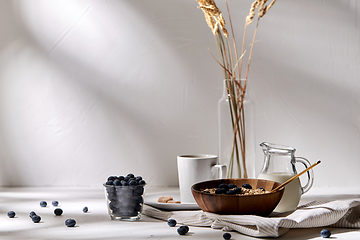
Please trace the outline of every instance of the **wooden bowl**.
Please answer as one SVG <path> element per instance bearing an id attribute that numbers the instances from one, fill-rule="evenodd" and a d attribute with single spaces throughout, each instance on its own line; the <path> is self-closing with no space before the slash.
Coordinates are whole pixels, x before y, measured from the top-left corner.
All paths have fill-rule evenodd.
<path id="1" fill-rule="evenodd" d="M 273 193 L 268 193 L 253 195 L 237 195 L 213 194 L 200 191 L 207 188 L 217 188 L 222 183 L 228 184 L 232 183 L 240 187 L 244 184 L 247 183 L 251 185 L 253 189 L 262 188 L 268 191 L 270 191 L 280 185 L 280 183 L 267 180 L 238 178 L 240 179 L 223 179 L 201 182 L 193 185 L 191 189 L 193 195 L 200 208 L 204 211 L 220 214 L 243 215 L 249 215 L 268 216 L 275 208 L 281 199 L 284 191 L 284 187 Z"/>

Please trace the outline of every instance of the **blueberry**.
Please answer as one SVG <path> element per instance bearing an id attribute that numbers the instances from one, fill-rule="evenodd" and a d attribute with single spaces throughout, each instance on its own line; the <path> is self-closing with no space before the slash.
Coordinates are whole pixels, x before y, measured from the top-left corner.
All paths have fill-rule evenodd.
<path id="1" fill-rule="evenodd" d="M 111 185 L 107 185 L 106 187 L 106 191 L 110 196 L 112 194 L 116 194 L 116 189 Z"/>
<path id="2" fill-rule="evenodd" d="M 236 187 L 234 190 L 236 194 L 240 194 L 242 191 L 241 187 Z"/>
<path id="3" fill-rule="evenodd" d="M 108 177 L 107 181 L 113 181 L 117 179 L 117 177 L 115 176 L 111 176 L 109 177 Z"/>
<path id="4" fill-rule="evenodd" d="M 119 176 L 118 179 L 120 181 L 124 180 L 124 176 Z"/>
<path id="5" fill-rule="evenodd" d="M 14 211 L 9 211 L 7 214 L 8 217 L 10 218 L 14 218 L 16 214 L 15 213 Z"/>
<path id="6" fill-rule="evenodd" d="M 88 211 L 88 207 L 85 206 L 82 211 L 85 213 L 89 212 Z"/>
<path id="7" fill-rule="evenodd" d="M 112 202 L 110 202 L 109 205 L 109 209 L 113 210 L 117 207 L 113 206 L 116 205 Z"/>
<path id="8" fill-rule="evenodd" d="M 137 216 L 138 214 L 138 212 L 134 210 L 130 209 L 128 209 L 127 214 L 124 215 L 131 216 Z"/>
<path id="9" fill-rule="evenodd" d="M 30 219 L 31 218 L 37 214 L 33 211 L 32 210 L 29 214 Z"/>
<path id="10" fill-rule="evenodd" d="M 142 176 L 138 176 L 134 178 L 136 179 L 135 180 L 139 182 L 141 179 L 142 181 Z"/>
<path id="11" fill-rule="evenodd" d="M 47 206 L 47 202 L 45 201 L 41 201 L 40 204 L 41 207 L 46 207 Z"/>
<path id="12" fill-rule="evenodd" d="M 134 207 L 134 210 L 138 212 L 139 211 L 141 211 L 142 205 L 138 204 Z"/>
<path id="13" fill-rule="evenodd" d="M 201 192 L 210 194 L 210 192 L 208 191 L 203 191 Z"/>
<path id="14" fill-rule="evenodd" d="M 176 225 L 177 223 L 175 219 L 169 219 L 167 222 L 167 224 L 171 227 L 177 226 Z"/>
<path id="15" fill-rule="evenodd" d="M 129 186 L 129 183 L 127 181 L 123 180 L 121 182 L 122 187 L 123 186 Z"/>
<path id="16" fill-rule="evenodd" d="M 117 186 L 121 186 L 121 181 L 117 179 L 113 181 L 113 185 Z"/>
<path id="17" fill-rule="evenodd" d="M 117 199 L 117 196 L 115 192 L 113 193 L 108 194 L 108 199 L 110 200 Z"/>
<path id="18" fill-rule="evenodd" d="M 227 190 L 229 190 L 229 186 L 227 184 L 223 183 L 221 183 L 218 188 L 223 188 Z"/>
<path id="19" fill-rule="evenodd" d="M 190 229 L 186 226 L 180 226 L 177 230 L 178 234 L 181 235 L 185 235 L 189 230 Z"/>
<path id="20" fill-rule="evenodd" d="M 265 189 L 261 187 L 260 186 L 259 190 L 264 191 L 265 191 Z"/>
<path id="21" fill-rule="evenodd" d="M 248 189 L 252 189 L 252 186 L 250 184 L 246 183 L 242 185 L 242 187 Z"/>
<path id="22" fill-rule="evenodd" d="M 57 208 L 54 210 L 54 214 L 57 216 L 58 216 L 62 215 L 63 211 L 61 208 Z"/>
<path id="23" fill-rule="evenodd" d="M 178 234 L 181 235 L 185 235 L 186 233 L 186 229 L 179 227 L 177 230 Z"/>
<path id="24" fill-rule="evenodd" d="M 223 188 L 218 188 L 215 190 L 215 194 L 225 194 L 227 190 Z"/>
<path id="25" fill-rule="evenodd" d="M 58 206 L 59 202 L 57 201 L 52 201 L 52 205 L 54 206 Z"/>
<path id="26" fill-rule="evenodd" d="M 130 173 L 126 175 L 128 176 L 127 177 L 131 178 L 135 178 L 134 174 Z"/>
<path id="27" fill-rule="evenodd" d="M 329 230 L 325 229 L 323 229 L 322 231 L 321 229 L 320 235 L 324 238 L 329 238 L 331 236 L 331 232 Z"/>
<path id="28" fill-rule="evenodd" d="M 139 197 L 135 197 L 134 199 L 137 203 L 142 204 L 143 204 L 144 200 L 143 202 L 143 197 L 141 196 L 137 196 Z"/>
<path id="29" fill-rule="evenodd" d="M 114 185 L 113 181 L 108 181 L 104 184 L 109 185 Z"/>
<path id="30" fill-rule="evenodd" d="M 35 215 L 31 218 L 34 223 L 39 223 L 41 221 L 41 217 L 39 215 Z"/>
<path id="31" fill-rule="evenodd" d="M 135 180 L 129 180 L 129 186 L 139 185 L 137 184 L 139 183 Z"/>
<path id="32" fill-rule="evenodd" d="M 74 227 L 76 225 L 76 221 L 73 219 L 68 219 L 65 221 L 65 225 L 68 227 Z"/>
<path id="33" fill-rule="evenodd" d="M 232 190 L 225 191 L 227 192 L 224 194 L 228 195 L 232 195 L 236 194 L 236 191 L 232 189 Z"/>
<path id="34" fill-rule="evenodd" d="M 229 186 L 229 189 L 232 189 L 237 187 L 237 185 L 230 183 L 232 184 L 227 185 Z"/>
<path id="35" fill-rule="evenodd" d="M 144 192 L 144 187 L 142 186 L 137 186 L 135 190 L 134 189 L 134 193 L 139 195 L 139 196 L 143 194 Z"/>
<path id="36" fill-rule="evenodd" d="M 231 234 L 229 233 L 224 233 L 223 236 L 223 238 L 227 240 L 230 239 L 231 239 Z"/>
<path id="37" fill-rule="evenodd" d="M 145 185 L 146 184 L 145 179 L 144 181 L 143 179 L 139 181 L 139 185 Z"/>

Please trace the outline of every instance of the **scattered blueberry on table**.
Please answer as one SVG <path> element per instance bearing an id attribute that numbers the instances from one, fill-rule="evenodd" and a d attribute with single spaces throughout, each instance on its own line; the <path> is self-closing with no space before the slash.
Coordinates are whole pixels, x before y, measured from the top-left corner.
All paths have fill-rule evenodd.
<path id="1" fill-rule="evenodd" d="M 36 215 L 38 215 L 33 211 L 32 210 L 29 214 L 30 219 L 31 218 Z"/>
<path id="2" fill-rule="evenodd" d="M 39 215 L 35 215 L 31 217 L 32 221 L 35 223 L 39 223 L 41 221 L 41 217 Z"/>
<path id="3" fill-rule="evenodd" d="M 175 219 L 168 219 L 167 224 L 171 227 L 172 227 L 176 226 L 177 222 Z"/>
<path id="4" fill-rule="evenodd" d="M 9 211 L 7 214 L 8 217 L 10 218 L 14 218 L 16 214 L 14 211 Z"/>
<path id="5" fill-rule="evenodd" d="M 52 205 L 54 206 L 58 206 L 59 202 L 57 201 L 52 201 Z"/>
<path id="6" fill-rule="evenodd" d="M 70 218 L 71 219 L 67 219 L 65 222 L 65 225 L 68 227 L 74 227 L 76 225 L 76 221 L 75 220 Z"/>
<path id="7" fill-rule="evenodd" d="M 186 235 L 184 234 L 188 233 L 189 229 L 189 227 L 185 225 L 180 226 L 177 230 L 177 231 L 179 235 Z"/>
<path id="8" fill-rule="evenodd" d="M 320 235 L 324 238 L 329 238 L 331 236 L 331 232 L 327 229 L 323 229 L 322 231 L 321 229 Z"/>
<path id="9" fill-rule="evenodd" d="M 57 216 L 58 216 L 62 215 L 63 211 L 61 208 L 57 208 L 54 210 L 54 214 Z"/>
<path id="10" fill-rule="evenodd" d="M 47 202 L 45 201 L 41 201 L 40 204 L 41 207 L 46 207 L 47 206 Z"/>
<path id="11" fill-rule="evenodd" d="M 88 208 L 89 207 L 85 206 L 82 211 L 85 213 L 89 212 L 88 211 Z"/>
<path id="12" fill-rule="evenodd" d="M 231 239 L 231 234 L 229 233 L 225 233 L 224 232 L 223 237 L 225 240 Z"/>

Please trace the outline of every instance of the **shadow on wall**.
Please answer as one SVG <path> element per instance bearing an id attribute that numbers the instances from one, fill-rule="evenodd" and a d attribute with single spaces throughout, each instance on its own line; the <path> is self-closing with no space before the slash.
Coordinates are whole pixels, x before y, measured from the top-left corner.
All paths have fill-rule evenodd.
<path id="1" fill-rule="evenodd" d="M 263 58 L 263 60 L 258 67 L 254 62 L 254 68 L 260 69 L 268 75 L 255 74 L 259 81 L 254 81 L 254 94 L 267 98 L 271 101 L 259 101 L 265 113 L 268 107 L 268 117 L 275 117 L 271 114 L 277 113 L 272 107 L 280 107 L 282 112 L 287 112 L 292 115 L 294 122 L 309 121 L 315 120 L 314 123 L 331 122 L 335 125 L 340 122 L 354 125 L 354 130 L 359 132 L 360 126 L 358 120 L 360 105 L 360 101 L 358 93 L 360 89 L 359 83 L 360 77 L 356 66 L 359 61 L 359 55 L 355 53 L 360 51 L 357 44 L 353 45 L 352 40 L 360 38 L 357 29 L 359 22 L 356 18 L 359 8 L 353 8 L 350 3 L 338 2 L 329 2 L 325 5 L 321 2 L 312 2 L 311 5 L 297 2 L 285 2 L 276 6 L 282 14 L 281 18 L 289 20 L 277 27 L 273 18 L 263 21 L 259 29 L 259 39 L 265 39 L 256 46 L 254 60 Z M 261 30 L 272 28 L 273 35 Z M 307 23 L 302 24 L 304 16 Z M 307 119 L 302 115 L 312 116 Z M 280 49 L 272 46 L 279 45 Z M 271 124 L 273 119 L 266 122 Z M 306 15 L 301 17 L 305 11 Z M 292 26 L 301 26 L 296 28 Z M 297 45 L 293 43 L 302 43 Z"/>
<path id="2" fill-rule="evenodd" d="M 86 176 L 81 169 L 84 162 L 94 168 L 104 162 L 103 158 L 92 157 L 90 161 L 80 160 L 81 152 L 90 150 L 92 138 L 105 138 L 99 135 L 100 130 L 109 131 L 110 141 L 116 141 L 111 146 L 117 148 L 107 161 L 120 168 L 119 158 L 133 155 L 138 163 L 145 154 L 147 160 L 142 170 L 153 169 L 146 178 L 159 185 L 165 177 L 171 185 L 177 185 L 177 179 L 172 178 L 176 172 L 175 161 L 170 163 L 169 158 L 175 158 L 180 146 L 168 143 L 175 139 L 181 139 L 180 143 L 187 144 L 188 138 L 179 130 L 171 130 L 171 134 L 161 133 L 161 127 L 171 128 L 173 111 L 166 113 L 170 103 L 164 106 L 166 119 L 152 115 L 152 107 L 147 99 L 154 98 L 162 104 L 164 96 L 172 102 L 185 95 L 176 91 L 185 91 L 183 83 L 174 83 L 174 73 L 180 75 L 202 66 L 194 66 L 188 60 L 193 48 L 203 44 L 192 38 L 198 27 L 185 27 L 180 24 L 190 24 L 191 17 L 180 14 L 174 14 L 174 3 L 163 1 L 131 1 L 104 3 L 99 1 L 77 2 L 40 2 L 34 3 L 21 1 L 2 3 L 3 7 L 13 14 L 6 16 L 6 21 L 13 23 L 17 30 L 16 36 L 22 43 L 24 48 L 32 49 L 49 69 L 49 77 L 46 81 L 48 85 L 47 91 L 56 96 L 49 99 L 56 102 L 51 103 L 53 115 L 41 121 L 48 122 L 55 118 L 64 136 L 55 143 L 65 146 L 63 150 L 55 147 L 46 150 L 37 143 L 53 141 L 51 133 L 41 135 L 42 139 L 35 140 L 30 138 L 14 143 L 13 139 L 21 135 L 8 128 L 10 119 L 4 120 L 2 126 L 3 169 L 13 169 L 10 175 L 3 172 L 3 185 L 43 185 L 40 179 L 28 182 L 25 178 L 13 178 L 13 174 L 22 176 L 24 165 L 45 170 L 40 174 L 48 177 L 50 184 L 66 184 L 64 179 L 55 178 L 40 165 L 48 160 L 31 159 L 54 155 L 59 151 L 69 151 L 61 154 L 65 159 L 58 158 L 63 164 L 50 163 L 52 167 L 57 166 L 59 172 L 66 172 L 70 175 Z M 106 125 L 97 132 L 84 125 L 95 113 L 98 106 L 106 108 L 103 112 Z M 75 119 L 72 126 L 68 117 L 76 111 L 69 105 L 86 106 L 88 112 L 74 116 L 83 119 Z M 177 11 L 188 11 L 198 13 L 195 5 L 180 1 L 175 2 Z M 21 144 L 28 145 L 28 157 L 18 153 Z M 103 179 L 112 169 L 100 168 L 99 178 Z M 155 169 L 160 157 L 165 169 L 171 169 L 164 173 L 163 169 Z M 112 151 L 109 147 L 98 145 L 97 152 Z M 121 139 L 130 135 L 133 142 L 126 145 L 126 139 Z M 184 103 L 174 106 L 184 113 Z M 64 99 L 68 107 L 61 103 L 61 97 L 67 97 L 72 100 Z M 83 128 L 82 136 L 75 136 L 79 128 Z M 40 113 L 28 109 L 28 116 Z M 80 100 L 70 94 L 82 93 Z M 167 67 L 168 62 L 174 62 L 177 67 Z M 51 150 L 55 151 L 46 155 L 38 152 Z M 8 43 L 2 43 L 6 48 L 14 39 L 9 39 Z M 72 142 L 75 146 L 63 145 L 67 141 Z M 195 87 L 200 88 L 204 84 L 196 82 Z M 139 91 L 140 84 L 148 89 Z M 131 166 L 125 166 L 127 172 L 132 170 Z M 164 85 L 159 96 L 158 87 Z M 164 156 L 159 156 L 160 151 L 164 152 Z M 85 135 L 84 131 L 94 132 Z M 196 73 L 191 77 L 197 79 Z M 23 129 L 31 132 L 33 129 Z M 92 103 L 83 103 L 88 100 Z M 194 146 L 186 146 L 190 149 Z M 73 177 L 72 182 L 77 180 Z"/>
<path id="3" fill-rule="evenodd" d="M 44 127 L 39 136 L 35 129 L 26 129 L 27 118 L 18 119 L 14 124 L 8 114 L 11 103 L 3 95 L 0 130 L 1 154 L 1 183 L 7 185 L 44 185 L 39 174 L 51 185 L 80 185 L 79 179 L 91 177 L 90 184 L 95 184 L 111 174 L 127 174 L 136 164 L 140 174 L 156 185 L 177 185 L 176 170 L 176 155 L 199 151 L 216 154 L 217 136 L 211 129 L 217 129 L 216 105 L 222 90 L 221 71 L 207 50 L 210 45 L 211 52 L 216 52 L 210 30 L 206 25 L 204 18 L 195 1 L 168 1 L 164 0 L 148 1 L 47 1 L 34 2 L 28 1 L 1 1 L 1 29 L 10 35 L 0 42 L 5 48 L 15 41 L 23 46 L 17 50 L 32 49 L 48 71 L 45 82 L 51 103 L 43 108 L 48 111 L 48 115 L 38 112 L 41 108 L 27 109 L 27 114 L 15 115 L 28 117 L 41 114 Z M 286 115 L 290 109 L 312 117 L 301 120 L 294 112 L 283 132 L 291 132 L 297 122 L 315 119 L 316 123 L 324 121 L 338 121 L 330 106 L 335 105 L 343 115 L 355 117 L 350 120 L 359 129 L 358 122 L 354 121 L 358 112 L 349 113 L 341 106 L 349 105 L 355 110 L 360 101 L 357 96 L 358 88 L 338 83 L 334 76 L 339 77 L 342 73 L 335 70 L 339 54 L 332 44 L 334 39 L 341 43 L 339 36 L 323 37 L 319 32 L 327 27 L 335 26 L 356 32 L 352 23 L 356 15 L 350 6 L 343 2 L 331 2 L 324 6 L 323 2 L 304 1 L 300 4 L 294 1 L 277 2 L 262 22 L 259 31 L 258 39 L 267 39 L 256 46 L 251 66 L 250 79 L 255 79 L 249 91 L 254 94 L 262 115 L 259 119 L 265 127 L 261 130 L 261 137 L 267 134 L 274 135 L 269 125 L 276 123 L 283 124 L 273 115 L 274 109 Z M 47 124 L 54 121 L 62 135 L 56 135 L 48 129 Z M 55 176 L 46 168 L 50 165 L 57 168 L 59 172 L 67 172 L 66 176 Z M 26 167 L 43 170 L 29 173 L 30 181 L 23 175 Z M 8 82 L 14 79 L 0 79 L 5 92 Z M 308 60 L 307 48 L 313 49 L 312 62 Z M 6 71 L 7 63 L 2 59 L 0 71 Z M 333 62 L 322 62 L 325 56 L 333 56 Z M 322 71 L 314 70 L 314 64 L 321 64 Z M 84 164 L 95 172 L 83 171 Z M 326 20 L 319 21 L 318 14 L 323 14 Z M 294 43 L 302 43 L 301 49 L 294 47 Z M 304 12 L 309 23 L 304 23 Z M 360 77 L 358 73 L 352 72 L 352 76 Z M 113 168 L 103 166 L 104 161 Z M 322 46 L 312 46 L 319 41 Z M 21 134 L 14 127 L 24 130 Z M 33 73 L 31 81 L 38 76 Z M 22 103 L 32 99 L 23 98 Z M 25 68 L 19 71 L 32 71 Z M 333 34 L 330 30 L 323 33 Z M 284 79 L 291 79 L 285 84 Z M 328 45 L 321 43 L 325 40 Z"/>

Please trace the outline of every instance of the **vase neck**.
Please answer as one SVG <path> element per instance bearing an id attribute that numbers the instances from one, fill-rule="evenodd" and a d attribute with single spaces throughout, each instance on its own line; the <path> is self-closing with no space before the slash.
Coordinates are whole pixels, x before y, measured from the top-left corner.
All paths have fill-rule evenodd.
<path id="1" fill-rule="evenodd" d="M 230 95 L 230 91 L 234 93 L 236 94 L 234 95 L 238 95 L 237 90 L 240 94 L 244 92 L 246 96 L 246 86 L 247 80 L 245 79 L 237 80 L 239 79 L 225 79 L 223 82 L 223 98 L 224 96 L 228 96 Z"/>

